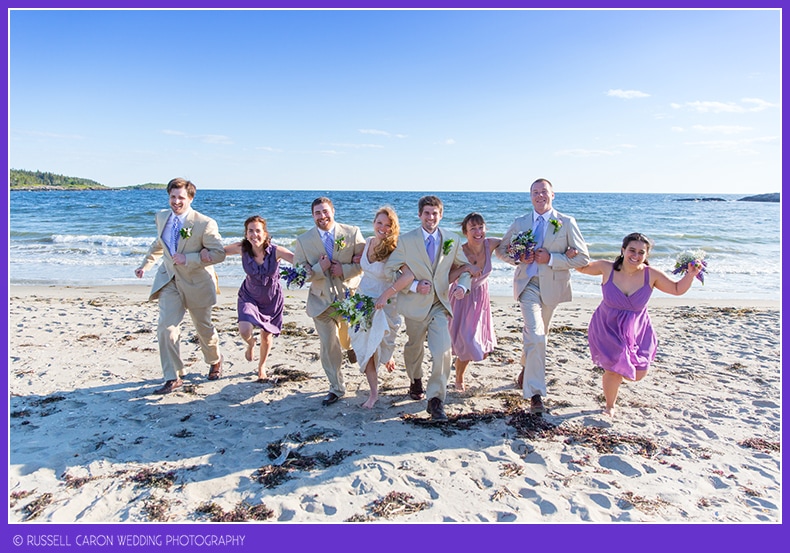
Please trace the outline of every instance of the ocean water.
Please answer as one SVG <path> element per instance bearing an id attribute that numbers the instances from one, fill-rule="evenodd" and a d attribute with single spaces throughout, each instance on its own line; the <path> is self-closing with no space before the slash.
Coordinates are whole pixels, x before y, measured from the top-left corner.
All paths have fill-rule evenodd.
<path id="1" fill-rule="evenodd" d="M 726 201 L 677 201 L 694 195 L 673 194 L 567 193 L 557 192 L 553 207 L 575 217 L 594 259 L 615 259 L 623 237 L 632 232 L 642 232 L 655 241 L 650 265 L 669 272 L 681 251 L 702 249 L 707 253 L 708 273 L 704 287 L 697 281 L 686 296 L 699 299 L 781 299 L 781 204 L 735 201 L 748 194 L 716 196 Z M 39 285 L 151 285 L 151 271 L 140 281 L 133 274 L 155 236 L 154 212 L 168 207 L 165 190 L 115 190 L 111 191 L 20 191 L 10 192 L 9 279 L 12 284 Z M 297 236 L 313 226 L 309 203 L 319 195 L 332 197 L 338 222 L 359 225 L 364 236 L 372 235 L 372 218 L 379 205 L 391 205 L 398 212 L 403 232 L 418 227 L 417 201 L 424 192 L 199 190 L 192 207 L 216 220 L 225 243 L 238 241 L 243 233 L 243 221 L 254 213 L 264 217 L 275 242 L 291 249 Z M 472 210 L 485 216 L 489 236 L 501 237 L 515 218 L 532 209 L 528 193 L 488 193 L 436 192 L 446 205 L 441 226 L 460 233 L 459 222 Z M 244 276 L 239 256 L 232 256 L 216 267 L 223 291 L 234 293 Z M 490 283 L 492 295 L 511 295 L 513 268 L 495 258 Z M 574 294 L 580 297 L 600 297 L 600 277 L 592 277 L 572 271 Z"/>

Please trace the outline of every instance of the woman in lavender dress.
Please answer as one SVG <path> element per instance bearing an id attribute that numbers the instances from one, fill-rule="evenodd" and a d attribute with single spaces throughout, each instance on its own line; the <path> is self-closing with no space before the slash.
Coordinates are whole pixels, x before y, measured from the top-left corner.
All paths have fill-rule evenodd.
<path id="1" fill-rule="evenodd" d="M 453 270 L 450 277 L 451 281 L 457 279 L 461 272 L 468 271 L 472 274 L 471 291 L 461 299 L 451 297 L 452 315 L 450 322 L 450 334 L 452 341 L 452 350 L 455 357 L 454 365 L 456 374 L 455 387 L 457 391 L 465 391 L 464 374 L 470 361 L 482 361 L 496 346 L 496 339 L 493 328 L 488 287 L 488 277 L 492 270 L 491 253 L 500 243 L 500 239 L 486 238 L 486 226 L 483 216 L 474 212 L 467 215 L 461 223 L 461 229 L 467 240 L 461 247 L 470 264 Z"/>
<path id="2" fill-rule="evenodd" d="M 585 274 L 602 276 L 602 288 L 603 300 L 593 314 L 588 329 L 588 339 L 592 360 L 598 366 L 604 369 L 603 388 L 606 404 L 603 413 L 612 417 L 620 385 L 624 378 L 633 381 L 638 381 L 646 376 L 649 366 L 656 354 L 657 341 L 647 310 L 647 305 L 654 288 L 671 295 L 682 295 L 689 290 L 694 278 L 702 268 L 701 262 L 692 264 L 685 275 L 678 282 L 672 281 L 664 272 L 648 266 L 648 257 L 653 244 L 650 239 L 639 233 L 631 233 L 623 239 L 620 256 L 613 262 L 604 260 L 595 261 L 577 270 Z"/>
<path id="3" fill-rule="evenodd" d="M 281 333 L 284 302 L 283 293 L 279 278 L 279 261 L 283 259 L 293 264 L 293 253 L 284 247 L 273 244 L 266 227 L 266 220 L 256 214 L 245 221 L 245 237 L 240 241 L 224 247 L 226 255 L 242 255 L 242 263 L 246 276 L 239 290 L 237 304 L 239 333 L 247 345 L 245 355 L 246 361 L 253 361 L 256 342 L 254 328 L 259 328 L 261 336 L 260 357 L 258 364 L 258 381 L 263 382 L 267 378 L 265 365 L 275 337 Z"/>

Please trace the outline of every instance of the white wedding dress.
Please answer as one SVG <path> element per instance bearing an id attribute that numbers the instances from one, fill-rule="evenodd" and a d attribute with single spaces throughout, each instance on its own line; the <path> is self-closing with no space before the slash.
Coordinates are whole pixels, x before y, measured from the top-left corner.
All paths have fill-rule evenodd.
<path id="1" fill-rule="evenodd" d="M 402 320 L 397 312 L 396 296 L 382 309 L 376 309 L 369 329 L 356 331 L 349 327 L 349 335 L 362 373 L 369 361 L 373 357 L 376 369 L 391 360 L 394 351 L 397 332 Z M 368 251 L 372 239 L 368 238 L 361 258 L 362 278 L 356 293 L 366 295 L 376 299 L 393 283 L 386 276 L 384 268 L 386 263 L 380 261 L 372 262 L 368 261 Z"/>

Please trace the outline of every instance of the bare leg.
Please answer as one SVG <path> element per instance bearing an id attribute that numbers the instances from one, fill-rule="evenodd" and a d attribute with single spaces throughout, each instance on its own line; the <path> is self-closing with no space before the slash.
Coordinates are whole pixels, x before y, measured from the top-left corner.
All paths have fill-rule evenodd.
<path id="1" fill-rule="evenodd" d="M 455 367 L 456 377 L 455 386 L 456 390 L 461 392 L 465 391 L 465 387 L 463 379 L 465 371 L 470 361 L 463 361 L 456 359 L 455 363 Z"/>
<path id="2" fill-rule="evenodd" d="M 254 329 L 253 325 L 247 322 L 239 322 L 239 332 L 242 338 L 246 342 L 245 359 L 248 361 L 252 361 L 254 357 L 254 348 L 256 341 L 253 333 Z"/>
<path id="3" fill-rule="evenodd" d="M 603 389 L 606 402 L 606 406 L 603 413 L 610 416 L 614 417 L 614 407 L 617 397 L 620 385 L 624 377 L 611 371 L 605 371 L 602 379 L 603 385 Z"/>
<path id="4" fill-rule="evenodd" d="M 372 356 L 365 368 L 365 372 L 370 388 L 370 395 L 367 401 L 361 407 L 371 409 L 375 404 L 378 398 L 378 377 Z"/>
<path id="5" fill-rule="evenodd" d="M 261 330 L 260 360 L 258 366 L 258 380 L 265 380 L 267 376 L 265 366 L 273 341 L 273 334 Z"/>

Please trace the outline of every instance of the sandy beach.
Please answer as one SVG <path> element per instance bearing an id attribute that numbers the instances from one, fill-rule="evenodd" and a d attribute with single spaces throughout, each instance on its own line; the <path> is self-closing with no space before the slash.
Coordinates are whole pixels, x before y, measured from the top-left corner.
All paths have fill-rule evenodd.
<path id="1" fill-rule="evenodd" d="M 654 298 L 649 309 L 660 341 L 658 356 L 647 379 L 622 386 L 616 419 L 602 416 L 601 374 L 591 366 L 585 330 L 598 299 L 581 299 L 558 307 L 549 340 L 547 413 L 542 418 L 525 414 L 526 403 L 514 386 L 520 351 L 520 313 L 512 299 L 497 297 L 492 304 L 499 346 L 487 360 L 469 365 L 466 392 L 448 389 L 446 424 L 429 423 L 424 401 L 409 400 L 402 356 L 405 334 L 400 331 L 395 372 L 381 375 L 381 398 L 372 411 L 360 407 L 367 397 L 367 383 L 356 365 L 346 365 L 348 393 L 334 406 L 320 406 L 328 385 L 318 359 L 318 338 L 304 310 L 305 291 L 287 292 L 285 326 L 269 357 L 269 382 L 256 383 L 256 363 L 245 361 L 243 343 L 236 330 L 236 289 L 225 285 L 214 315 L 225 359 L 224 378 L 210 382 L 187 316 L 183 325 L 182 357 L 187 363 L 186 386 L 167 396 L 151 395 L 162 382 L 156 339 L 157 303 L 147 301 L 148 286 L 94 288 L 11 287 L 9 308 L 10 404 L 9 522 L 108 523 L 257 521 L 306 523 L 379 522 L 401 523 L 426 522 L 608 523 L 615 522 L 712 523 L 781 523 L 781 378 L 780 302 L 715 302 Z"/>

